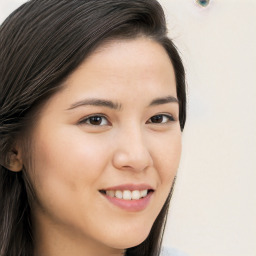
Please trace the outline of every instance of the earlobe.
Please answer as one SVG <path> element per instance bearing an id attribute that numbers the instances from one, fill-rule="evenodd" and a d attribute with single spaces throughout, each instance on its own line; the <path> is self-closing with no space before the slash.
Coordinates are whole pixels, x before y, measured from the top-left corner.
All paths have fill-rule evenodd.
<path id="1" fill-rule="evenodd" d="M 12 171 L 14 172 L 18 172 L 22 170 L 23 166 L 23 164 L 20 152 L 14 149 L 10 152 L 9 163 L 9 164 L 7 168 Z"/>

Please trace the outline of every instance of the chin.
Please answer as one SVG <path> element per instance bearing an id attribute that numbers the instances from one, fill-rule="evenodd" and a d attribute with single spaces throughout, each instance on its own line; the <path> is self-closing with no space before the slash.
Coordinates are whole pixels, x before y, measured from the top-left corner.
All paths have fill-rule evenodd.
<path id="1" fill-rule="evenodd" d="M 139 231 L 135 229 L 134 230 L 129 232 L 130 233 L 124 232 L 124 234 L 114 238 L 113 239 L 111 242 L 116 241 L 112 245 L 111 247 L 118 249 L 126 249 L 137 246 L 138 245 L 145 241 L 148 236 L 150 232 L 150 228 L 149 230 L 145 229 L 141 230 L 141 232 L 137 232 Z"/>

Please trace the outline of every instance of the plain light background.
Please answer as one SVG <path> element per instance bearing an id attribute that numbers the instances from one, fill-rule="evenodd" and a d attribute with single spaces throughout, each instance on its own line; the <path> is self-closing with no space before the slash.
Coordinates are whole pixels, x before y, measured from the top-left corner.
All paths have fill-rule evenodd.
<path id="1" fill-rule="evenodd" d="M 164 240 L 164 245 L 178 248 L 192 256 L 256 256 L 256 131 L 256 0 L 211 0 L 209 5 L 204 8 L 199 6 L 195 0 L 160 0 L 167 16 L 170 37 L 173 38 L 181 53 L 187 71 L 188 99 L 188 116 L 186 125 L 183 135 L 183 153 L 174 194 L 171 204 L 169 217 Z M 25 0 L 0 0 L 0 23 L 13 11 Z"/>

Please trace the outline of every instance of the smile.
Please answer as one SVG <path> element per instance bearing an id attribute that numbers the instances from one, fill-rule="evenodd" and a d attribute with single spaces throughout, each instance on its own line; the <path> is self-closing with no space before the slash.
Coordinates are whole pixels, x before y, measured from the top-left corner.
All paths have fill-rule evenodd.
<path id="1" fill-rule="evenodd" d="M 99 190 L 100 193 L 112 204 L 124 210 L 132 212 L 141 211 L 145 209 L 149 204 L 152 196 L 153 196 L 154 191 L 151 187 L 143 185 L 142 186 L 130 185 L 122 185 L 124 186 L 119 186 L 106 189 Z"/>
<path id="2" fill-rule="evenodd" d="M 140 190 L 142 191 L 136 190 L 131 191 L 129 190 L 123 190 L 125 191 L 117 190 L 106 190 L 108 191 L 101 190 L 100 192 L 107 195 L 107 196 L 111 197 L 115 197 L 120 199 L 129 200 L 138 200 L 147 196 L 147 194 L 152 190 Z"/>

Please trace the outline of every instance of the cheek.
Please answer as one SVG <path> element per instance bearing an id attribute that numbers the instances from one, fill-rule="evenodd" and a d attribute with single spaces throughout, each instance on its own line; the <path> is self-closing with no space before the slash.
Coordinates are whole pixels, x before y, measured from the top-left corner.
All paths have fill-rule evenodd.
<path id="1" fill-rule="evenodd" d="M 178 131 L 174 133 L 170 134 L 160 141 L 157 141 L 160 143 L 155 143 L 154 153 L 154 166 L 157 171 L 158 179 L 158 187 L 155 195 L 156 199 L 156 209 L 161 210 L 169 194 L 174 181 L 175 176 L 176 176 L 179 165 L 181 153 L 181 135 Z"/>
<path id="2" fill-rule="evenodd" d="M 181 153 L 181 133 L 178 131 L 172 133 L 163 140 L 160 141 L 155 148 L 155 160 L 154 158 L 155 167 L 158 171 L 161 181 L 162 184 L 165 184 L 170 187 L 177 172 L 179 165 Z"/>
<path id="3" fill-rule="evenodd" d="M 58 130 L 58 133 L 44 132 L 38 136 L 35 146 L 35 177 L 38 185 L 47 186 L 52 186 L 58 189 L 64 188 L 65 186 L 74 191 L 83 189 L 84 190 L 86 186 L 92 187 L 99 177 L 108 163 L 107 146 L 106 144 L 101 143 L 100 138 L 87 135 L 78 129 L 67 127 Z"/>
<path id="4" fill-rule="evenodd" d="M 109 160 L 107 145 L 102 143 L 101 139 L 93 136 L 89 136 L 78 129 L 67 127 L 58 130 L 58 132 L 45 131 L 38 133 L 37 139 L 34 145 L 35 150 L 34 155 L 34 170 L 31 177 L 34 186 L 37 199 L 36 205 L 33 206 L 36 213 L 42 212 L 41 210 L 56 221 L 60 221 L 63 223 L 68 223 L 73 226 L 77 226 L 77 220 L 83 219 L 85 224 L 87 223 L 86 219 L 90 219 L 88 209 L 93 203 L 93 199 L 98 192 L 98 184 L 100 177 L 108 164 Z"/>

